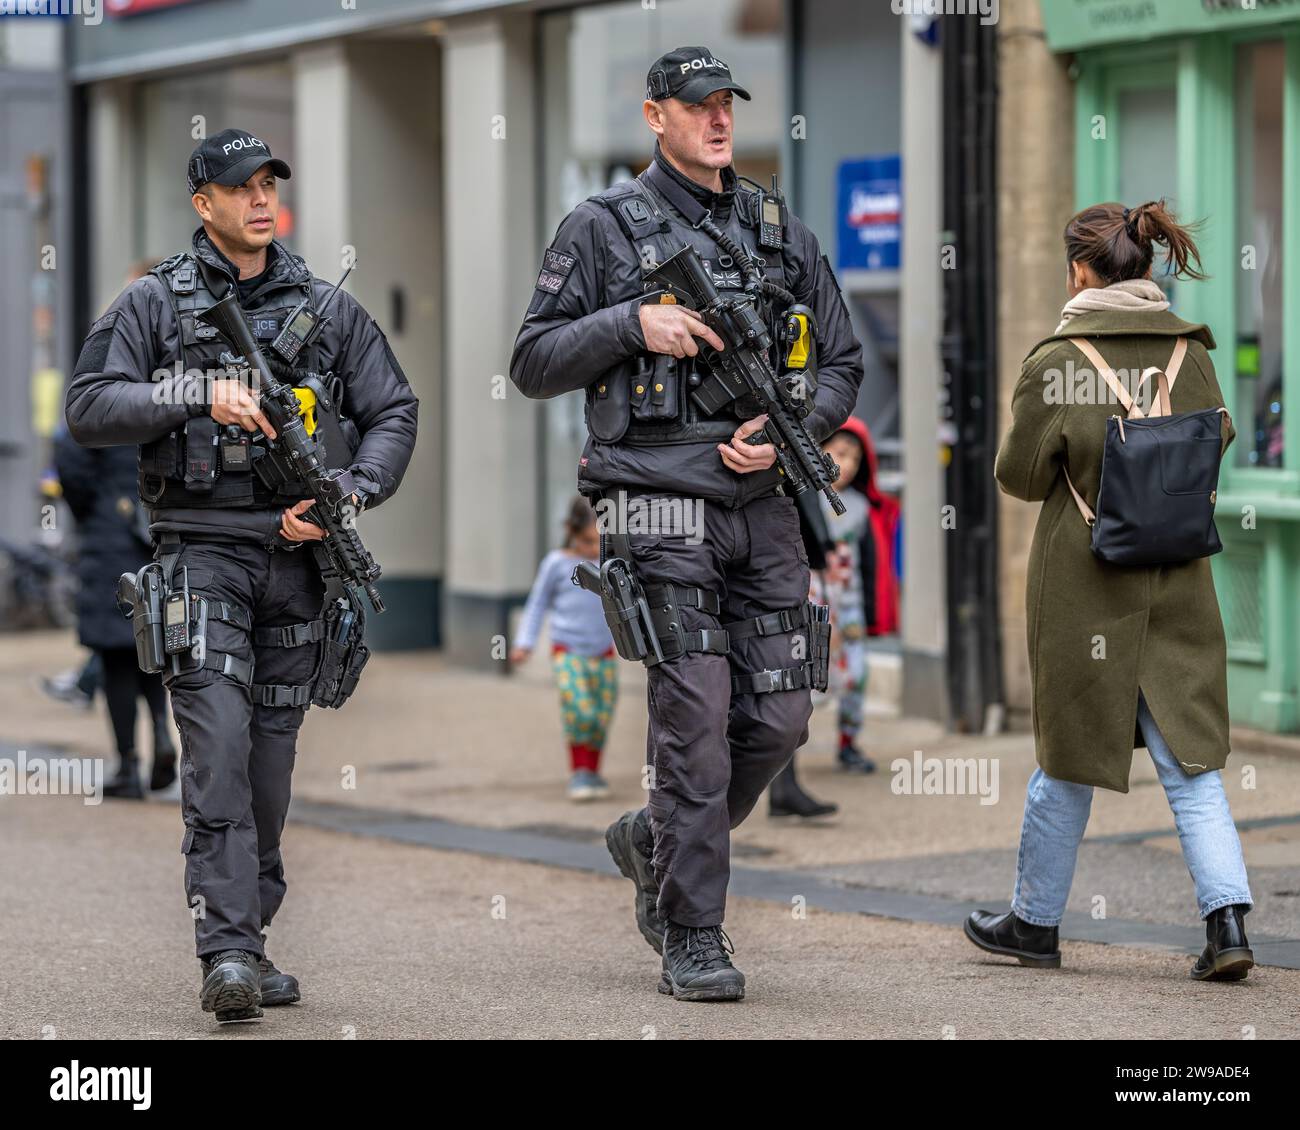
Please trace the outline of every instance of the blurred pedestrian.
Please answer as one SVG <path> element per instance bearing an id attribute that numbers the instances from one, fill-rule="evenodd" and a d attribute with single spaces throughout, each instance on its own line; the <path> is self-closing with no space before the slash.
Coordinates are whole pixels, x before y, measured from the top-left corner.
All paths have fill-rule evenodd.
<path id="1" fill-rule="evenodd" d="M 144 796 L 136 744 L 137 699 L 144 698 L 149 711 L 153 737 L 150 791 L 167 789 L 176 780 L 176 751 L 171 735 L 162 676 L 145 674 L 138 669 L 133 627 L 116 606 L 116 582 L 123 572 L 137 572 L 152 560 L 147 519 L 136 495 L 137 461 L 134 447 L 84 448 L 72 439 L 65 426 L 59 427 L 54 438 L 55 463 L 62 492 L 77 525 L 78 639 L 99 657 L 102 685 L 118 758 L 117 770 L 104 787 L 105 796 L 137 800 Z"/>
<path id="2" fill-rule="evenodd" d="M 65 670 L 54 676 L 41 676 L 39 684 L 46 695 L 57 701 L 89 710 L 93 707 L 95 693 L 102 688 L 102 657 L 96 652 L 91 651 L 81 666 Z"/>
<path id="3" fill-rule="evenodd" d="M 585 498 L 576 495 L 565 520 L 563 545 L 543 558 L 524 609 L 510 657 L 512 663 L 525 663 L 535 646 L 544 617 L 549 613 L 553 670 L 561 702 L 561 716 L 570 756 L 571 774 L 566 795 L 573 801 L 587 801 L 609 795 L 609 786 L 598 772 L 618 691 L 616 651 L 599 596 L 571 583 L 573 571 L 580 560 L 599 561 L 600 544 L 596 512 Z"/>
<path id="4" fill-rule="evenodd" d="M 1058 935 L 1095 786 L 1127 793 L 1133 748 L 1147 747 L 1173 812 L 1208 942 L 1190 972 L 1198 980 L 1245 978 L 1253 962 L 1242 922 L 1252 903 L 1242 851 L 1220 775 L 1230 751 L 1225 637 L 1208 556 L 1167 564 L 1113 566 L 1091 552 L 1092 525 L 1083 496 L 1096 498 L 1113 399 L 1100 385 L 1085 396 L 1053 394 L 1053 378 L 1071 372 L 1070 390 L 1077 389 L 1080 375 L 1099 380 L 1107 369 L 1151 377 L 1153 367 L 1169 377 L 1167 416 L 1224 406 L 1208 351 L 1215 343 L 1208 327 L 1179 320 L 1151 276 L 1155 244 L 1161 244 L 1174 277 L 1204 278 L 1192 236 L 1159 201 L 1130 209 L 1114 203 L 1092 206 L 1072 217 L 1065 231 L 1069 299 L 1060 324 L 1026 359 L 1012 405 L 1012 423 L 996 459 L 995 475 L 1004 492 L 1027 501 L 1043 500 L 1028 563 L 1027 605 L 1037 767 L 1029 782 L 1011 911 L 998 915 L 976 910 L 966 922 L 966 934 L 979 947 L 1039 968 L 1060 966 Z M 1220 456 L 1236 434 L 1225 412 L 1220 418 Z"/>
<path id="5" fill-rule="evenodd" d="M 832 692 L 837 700 L 837 766 L 847 771 L 870 773 L 876 770 L 875 762 L 865 756 L 855 742 L 863 726 L 868 672 L 866 645 L 869 594 L 865 588 L 863 554 L 874 553 L 874 537 L 865 485 L 872 472 L 865 457 L 870 443 L 866 424 L 853 415 L 821 445 L 841 470 L 836 485 L 846 511 L 838 516 L 823 495 L 818 498 L 833 546 L 827 555 L 826 568 L 813 573 L 810 598 L 829 605 L 832 628 L 830 667 Z"/>

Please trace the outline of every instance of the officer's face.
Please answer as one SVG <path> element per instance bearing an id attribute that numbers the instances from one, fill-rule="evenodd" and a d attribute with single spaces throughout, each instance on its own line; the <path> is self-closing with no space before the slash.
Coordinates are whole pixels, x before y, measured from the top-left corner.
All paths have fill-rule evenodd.
<path id="1" fill-rule="evenodd" d="M 278 206 L 277 180 L 268 164 L 259 169 L 244 184 L 230 187 L 212 183 L 204 187 L 209 191 L 194 194 L 193 201 L 206 226 L 214 232 L 225 245 L 242 252 L 252 252 L 268 246 L 274 237 Z"/>
<path id="2" fill-rule="evenodd" d="M 731 165 L 733 157 L 733 94 L 728 89 L 715 92 L 699 103 L 687 103 L 674 98 L 665 99 L 657 103 L 662 112 L 660 119 L 663 127 L 662 145 L 684 162 L 711 169 L 720 169 Z"/>

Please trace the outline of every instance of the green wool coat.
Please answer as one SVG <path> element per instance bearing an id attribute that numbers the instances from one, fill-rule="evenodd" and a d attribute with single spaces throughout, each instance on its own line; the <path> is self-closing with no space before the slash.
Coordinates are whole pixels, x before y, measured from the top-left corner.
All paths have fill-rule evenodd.
<path id="1" fill-rule="evenodd" d="M 1224 405 L 1208 351 L 1215 345 L 1208 327 L 1187 323 L 1168 312 L 1103 312 L 1081 314 L 1038 344 L 1026 358 L 1012 404 L 1012 423 L 998 451 L 994 472 L 1002 490 L 1018 499 L 1043 502 L 1032 542 L 1027 575 L 1027 620 L 1037 761 L 1047 775 L 1127 793 L 1133 750 L 1145 744 L 1136 723 L 1139 688 L 1172 752 L 1189 775 L 1223 768 L 1229 752 L 1225 636 L 1208 558 L 1170 566 L 1113 566 L 1096 558 L 1090 548 L 1091 531 L 1068 490 L 1062 464 L 1087 504 L 1095 509 L 1107 416 L 1125 411 L 1114 401 L 1086 403 L 1087 395 L 1061 395 L 1067 374 L 1092 367 L 1069 337 L 1087 337 L 1113 370 L 1165 368 L 1178 335 L 1190 343 L 1170 396 L 1173 414 Z M 1222 415 L 1223 451 L 1236 435 L 1227 414 Z"/>

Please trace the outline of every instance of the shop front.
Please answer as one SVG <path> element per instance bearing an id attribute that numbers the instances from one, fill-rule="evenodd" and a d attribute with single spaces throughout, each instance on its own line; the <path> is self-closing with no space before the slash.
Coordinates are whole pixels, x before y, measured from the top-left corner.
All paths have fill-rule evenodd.
<path id="1" fill-rule="evenodd" d="M 1164 196 L 1182 219 L 1203 221 L 1197 240 L 1209 279 L 1195 282 L 1162 280 L 1180 317 L 1209 325 L 1219 346 L 1212 357 L 1238 435 L 1222 469 L 1215 516 L 1225 549 L 1212 563 L 1228 641 L 1230 703 L 1234 724 L 1278 732 L 1300 731 L 1297 685 L 1300 674 L 1300 428 L 1286 418 L 1286 405 L 1300 406 L 1300 212 L 1285 202 L 1300 199 L 1300 1 L 1279 0 L 1040 0 L 1050 49 L 1071 57 L 1075 91 L 1075 193 L 1077 206 L 1114 199 L 1130 205 Z"/>

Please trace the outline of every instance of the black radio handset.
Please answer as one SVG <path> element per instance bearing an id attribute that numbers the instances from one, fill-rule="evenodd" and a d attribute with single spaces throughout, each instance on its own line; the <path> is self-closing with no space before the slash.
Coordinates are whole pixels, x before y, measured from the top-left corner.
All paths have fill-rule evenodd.
<path id="1" fill-rule="evenodd" d="M 768 192 L 760 189 L 760 224 L 758 240 L 760 246 L 766 250 L 779 250 L 783 247 L 784 205 L 777 183 L 777 175 L 772 173 L 772 189 Z"/>
<path id="2" fill-rule="evenodd" d="M 323 316 L 355 265 L 347 266 L 343 275 L 327 295 L 319 309 L 314 308 L 311 297 L 307 297 L 289 315 L 278 335 L 271 343 L 270 348 L 286 364 L 292 365 L 302 350 L 312 343 L 323 329 L 329 319 Z"/>

